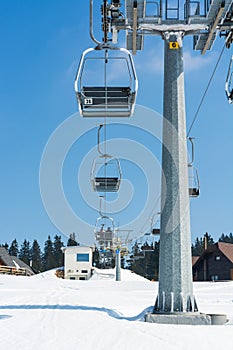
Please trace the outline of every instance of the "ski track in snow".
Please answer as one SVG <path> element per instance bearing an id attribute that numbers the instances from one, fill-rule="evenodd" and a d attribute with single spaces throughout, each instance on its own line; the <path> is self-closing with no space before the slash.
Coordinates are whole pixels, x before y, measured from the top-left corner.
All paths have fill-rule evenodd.
<path id="1" fill-rule="evenodd" d="M 99 350 L 111 349 L 132 350 L 145 350 L 153 348 L 160 350 L 200 350 L 205 349 L 218 350 L 224 346 L 227 350 L 232 348 L 233 302 L 233 282 L 194 282 L 194 292 L 200 311 L 210 313 L 226 313 L 230 321 L 224 326 L 196 326 L 151 324 L 143 322 L 145 313 L 151 311 L 157 294 L 158 283 L 149 281 L 128 271 L 122 270 L 122 281 L 117 283 L 114 279 L 114 270 L 106 271 L 98 271 L 90 281 L 76 281 L 62 280 L 55 277 L 53 270 L 33 277 L 10 276 L 0 275 L 0 326 L 1 348 L 5 350 L 64 350 L 68 348 L 72 350 L 92 349 Z"/>

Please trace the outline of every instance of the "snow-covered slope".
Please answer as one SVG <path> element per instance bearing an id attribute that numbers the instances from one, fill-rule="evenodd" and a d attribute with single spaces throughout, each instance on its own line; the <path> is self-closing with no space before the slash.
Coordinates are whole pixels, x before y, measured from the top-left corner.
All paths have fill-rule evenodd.
<path id="1" fill-rule="evenodd" d="M 122 281 L 117 283 L 114 279 L 114 270 L 97 270 L 92 279 L 88 281 L 73 281 L 57 279 L 52 271 L 31 277 L 21 277 L 0 275 L 0 329 L 1 349 L 8 350 L 66 350 L 87 350 L 91 349 L 100 350 L 110 349 L 133 350 L 145 350 L 149 349 L 164 350 L 207 350 L 232 349 L 233 315 L 233 282 L 199 283 L 194 283 L 195 294 L 200 311 L 211 313 L 226 313 L 229 319 L 228 325 L 220 326 L 184 326 L 151 324 L 143 322 L 143 317 L 146 311 L 151 310 L 156 298 L 158 283 L 149 281 L 126 270 L 122 270 Z"/>

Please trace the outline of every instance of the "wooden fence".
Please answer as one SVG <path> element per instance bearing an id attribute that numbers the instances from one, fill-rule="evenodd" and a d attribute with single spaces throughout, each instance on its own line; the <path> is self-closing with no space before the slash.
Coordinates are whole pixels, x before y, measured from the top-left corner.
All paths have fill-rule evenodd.
<path id="1" fill-rule="evenodd" d="M 6 266 L 0 265 L 0 274 L 16 275 L 27 276 L 31 276 L 32 274 L 32 272 L 25 268 L 19 268 L 8 266 Z"/>

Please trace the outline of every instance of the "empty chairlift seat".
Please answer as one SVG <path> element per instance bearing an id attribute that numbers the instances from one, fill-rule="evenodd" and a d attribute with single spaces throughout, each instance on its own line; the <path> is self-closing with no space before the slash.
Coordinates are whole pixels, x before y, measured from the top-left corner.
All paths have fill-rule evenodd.
<path id="1" fill-rule="evenodd" d="M 200 193 L 199 188 L 191 188 L 190 186 L 189 191 L 189 196 L 192 197 L 198 197 Z"/>
<path id="2" fill-rule="evenodd" d="M 138 84 L 132 57 L 129 51 L 125 49 L 112 49 L 106 48 L 101 50 L 92 48 L 85 51 L 81 58 L 75 81 L 75 90 L 81 116 L 86 117 L 130 117 L 133 113 L 135 104 Z"/>
<path id="3" fill-rule="evenodd" d="M 120 163 L 118 159 L 110 156 L 106 159 L 104 155 L 100 156 L 95 159 L 92 165 L 91 174 L 91 180 L 94 191 L 101 192 L 117 192 L 119 189 L 121 181 L 122 174 L 121 171 Z"/>
<path id="4" fill-rule="evenodd" d="M 93 186 L 95 191 L 102 192 L 117 192 L 119 189 L 120 183 L 120 179 L 117 177 L 95 177 L 93 180 Z"/>
<path id="5" fill-rule="evenodd" d="M 200 194 L 200 186 L 198 174 L 197 169 L 192 166 L 189 166 L 189 196 L 192 197 L 198 197 Z"/>

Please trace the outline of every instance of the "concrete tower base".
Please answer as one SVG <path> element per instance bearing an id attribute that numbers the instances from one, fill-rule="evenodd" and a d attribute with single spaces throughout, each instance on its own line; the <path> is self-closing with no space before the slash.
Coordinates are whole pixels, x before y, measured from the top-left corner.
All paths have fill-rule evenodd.
<path id="1" fill-rule="evenodd" d="M 228 321 L 226 315 L 222 314 L 207 314 L 196 312 L 180 312 L 174 313 L 176 312 L 172 313 L 154 313 L 156 314 L 151 313 L 147 313 L 145 316 L 145 322 L 163 324 L 167 324 L 188 325 L 222 325 L 226 323 Z"/>
<path id="2" fill-rule="evenodd" d="M 163 324 L 169 324 L 190 325 L 211 325 L 211 317 L 208 315 L 196 312 L 186 312 L 188 313 L 183 312 L 179 312 L 177 313 L 173 313 L 169 314 L 169 313 L 164 314 L 160 313 L 156 314 L 149 313 L 145 315 L 145 320 L 146 322 Z"/>

